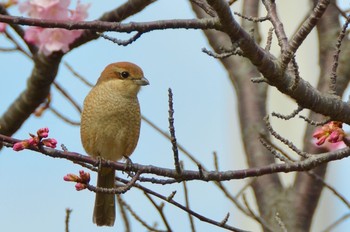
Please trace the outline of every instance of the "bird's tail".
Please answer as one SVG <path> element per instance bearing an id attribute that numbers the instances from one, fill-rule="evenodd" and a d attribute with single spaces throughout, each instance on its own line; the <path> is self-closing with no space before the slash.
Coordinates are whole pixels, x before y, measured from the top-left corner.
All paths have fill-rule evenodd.
<path id="1" fill-rule="evenodd" d="M 96 193 L 94 210 L 93 217 L 93 222 L 98 226 L 113 226 L 115 221 L 115 194 L 100 193 Z M 115 188 L 115 170 L 108 168 L 102 167 L 100 171 L 98 172 L 97 187 L 104 188 Z"/>

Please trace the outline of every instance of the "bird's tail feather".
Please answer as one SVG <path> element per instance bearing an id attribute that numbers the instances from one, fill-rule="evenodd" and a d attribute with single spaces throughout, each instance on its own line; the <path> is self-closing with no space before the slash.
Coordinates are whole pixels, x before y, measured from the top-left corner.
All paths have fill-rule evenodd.
<path id="1" fill-rule="evenodd" d="M 96 193 L 94 210 L 93 217 L 93 222 L 98 226 L 113 226 L 115 221 L 115 194 L 100 193 Z M 104 188 L 115 188 L 115 170 L 108 168 L 102 167 L 100 171 L 98 172 L 97 187 Z"/>

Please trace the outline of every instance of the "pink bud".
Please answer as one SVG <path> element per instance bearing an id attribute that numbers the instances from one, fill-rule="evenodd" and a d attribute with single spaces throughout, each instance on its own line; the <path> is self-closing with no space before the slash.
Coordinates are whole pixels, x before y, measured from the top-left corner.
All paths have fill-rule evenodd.
<path id="1" fill-rule="evenodd" d="M 66 181 L 75 182 L 81 179 L 76 175 L 72 174 L 68 174 L 62 178 Z"/>
<path id="2" fill-rule="evenodd" d="M 48 137 L 49 129 L 50 128 L 45 127 L 47 128 L 42 128 L 37 131 L 37 133 L 38 137 L 43 138 L 47 138 Z"/>
<path id="3" fill-rule="evenodd" d="M 28 141 L 28 145 L 33 146 L 37 146 L 39 142 L 39 141 L 38 137 L 34 137 L 30 138 L 26 141 Z"/>
<path id="4" fill-rule="evenodd" d="M 86 172 L 85 172 L 82 170 L 79 171 L 80 178 L 82 183 L 89 183 L 90 179 L 90 173 Z"/>
<path id="5" fill-rule="evenodd" d="M 23 142 L 25 141 L 20 141 L 22 142 L 18 142 L 13 145 L 13 150 L 16 151 L 24 150 L 27 146 L 26 147 L 26 143 Z"/>
<path id="6" fill-rule="evenodd" d="M 55 148 L 57 144 L 57 141 L 55 139 L 51 138 L 47 139 L 45 139 L 41 141 L 44 145 L 48 147 Z"/>
<path id="7" fill-rule="evenodd" d="M 75 186 L 76 190 L 79 191 L 86 189 L 86 184 L 81 183 L 77 183 Z"/>

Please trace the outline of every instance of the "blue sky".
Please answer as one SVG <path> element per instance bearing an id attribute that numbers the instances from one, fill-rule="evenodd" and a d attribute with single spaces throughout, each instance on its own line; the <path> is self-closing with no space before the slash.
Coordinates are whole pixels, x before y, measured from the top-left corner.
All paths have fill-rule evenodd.
<path id="1" fill-rule="evenodd" d="M 217 151 L 221 170 L 243 169 L 246 165 L 239 136 L 239 127 L 236 115 L 236 99 L 226 73 L 218 61 L 201 52 L 202 47 L 210 48 L 202 32 L 193 30 L 169 30 L 147 33 L 130 46 L 121 47 L 103 39 L 96 40 L 82 46 L 66 55 L 63 59 L 91 82 L 95 82 L 101 72 L 107 64 L 118 61 L 130 61 L 140 65 L 151 84 L 140 92 L 139 97 L 142 113 L 162 129 L 168 130 L 168 87 L 172 88 L 174 96 L 175 124 L 178 141 L 208 168 L 213 169 L 212 151 Z M 117 215 L 116 228 L 98 228 L 92 224 L 92 217 L 94 194 L 88 191 L 75 192 L 74 184 L 63 181 L 63 176 L 69 173 L 77 173 L 81 167 L 65 160 L 55 159 L 29 151 L 15 152 L 5 148 L 0 153 L 0 182 L 3 186 L 0 192 L 0 226 L 3 231 L 64 231 L 65 207 L 73 209 L 71 216 L 71 231 L 123 231 L 121 219 Z M 240 213 L 225 200 L 222 193 L 211 183 L 193 181 L 188 183 L 192 209 L 210 218 L 221 221 L 228 212 L 232 213 L 228 224 L 247 229 L 257 228 L 251 225 L 242 226 Z M 33 65 L 31 61 L 17 53 L 0 53 L 0 57 L 2 73 L 0 89 L 1 115 L 25 87 Z M 13 137 L 24 139 L 42 127 L 50 127 L 50 137 L 57 139 L 59 144 L 64 144 L 69 150 L 85 154 L 80 141 L 79 127 L 69 126 L 48 111 L 40 118 L 32 116 Z M 143 122 L 138 146 L 131 158 L 136 163 L 173 168 L 173 160 L 171 143 Z M 187 0 L 177 0 L 176 11 L 169 1 L 157 1 L 141 13 L 125 21 L 153 21 L 158 19 L 195 18 Z M 160 224 L 159 228 L 164 228 L 156 212 L 140 191 L 133 189 L 122 196 L 139 215 L 147 219 L 149 225 L 156 221 Z M 81 104 L 90 89 L 74 77 L 62 64 L 56 80 Z M 174 231 L 185 231 L 189 226 L 187 215 L 167 203 L 165 207 L 167 216 L 174 219 L 171 224 Z M 75 121 L 79 120 L 79 115 L 69 103 L 53 88 L 52 93 L 52 105 L 62 113 Z M 110 0 L 93 1 L 89 13 L 89 20 L 96 19 L 105 12 L 116 7 Z M 167 196 L 173 191 L 178 190 L 174 199 L 184 204 L 182 184 L 167 186 L 145 185 Z M 199 221 L 195 219 L 197 231 L 224 231 Z M 244 181 L 233 181 L 224 183 L 234 193 L 238 192 Z M 187 169 L 196 169 L 196 165 L 180 154 Z M 137 221 L 132 224 L 133 231 L 146 231 Z M 131 36 L 117 33 L 108 33 L 119 39 Z M 8 45 L 4 37 L 0 35 L 0 47 Z M 341 215 L 347 210 L 342 208 L 337 214 Z M 19 14 L 13 9 L 13 14 Z M 91 177 L 94 183 L 95 175 Z"/>

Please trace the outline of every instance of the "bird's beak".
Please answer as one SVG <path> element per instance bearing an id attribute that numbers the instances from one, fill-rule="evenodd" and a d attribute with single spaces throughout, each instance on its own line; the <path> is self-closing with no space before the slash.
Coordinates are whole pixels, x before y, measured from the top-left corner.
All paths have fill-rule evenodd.
<path id="1" fill-rule="evenodd" d="M 144 77 L 143 77 L 140 79 L 135 80 L 135 83 L 141 86 L 149 85 L 149 81 Z"/>

